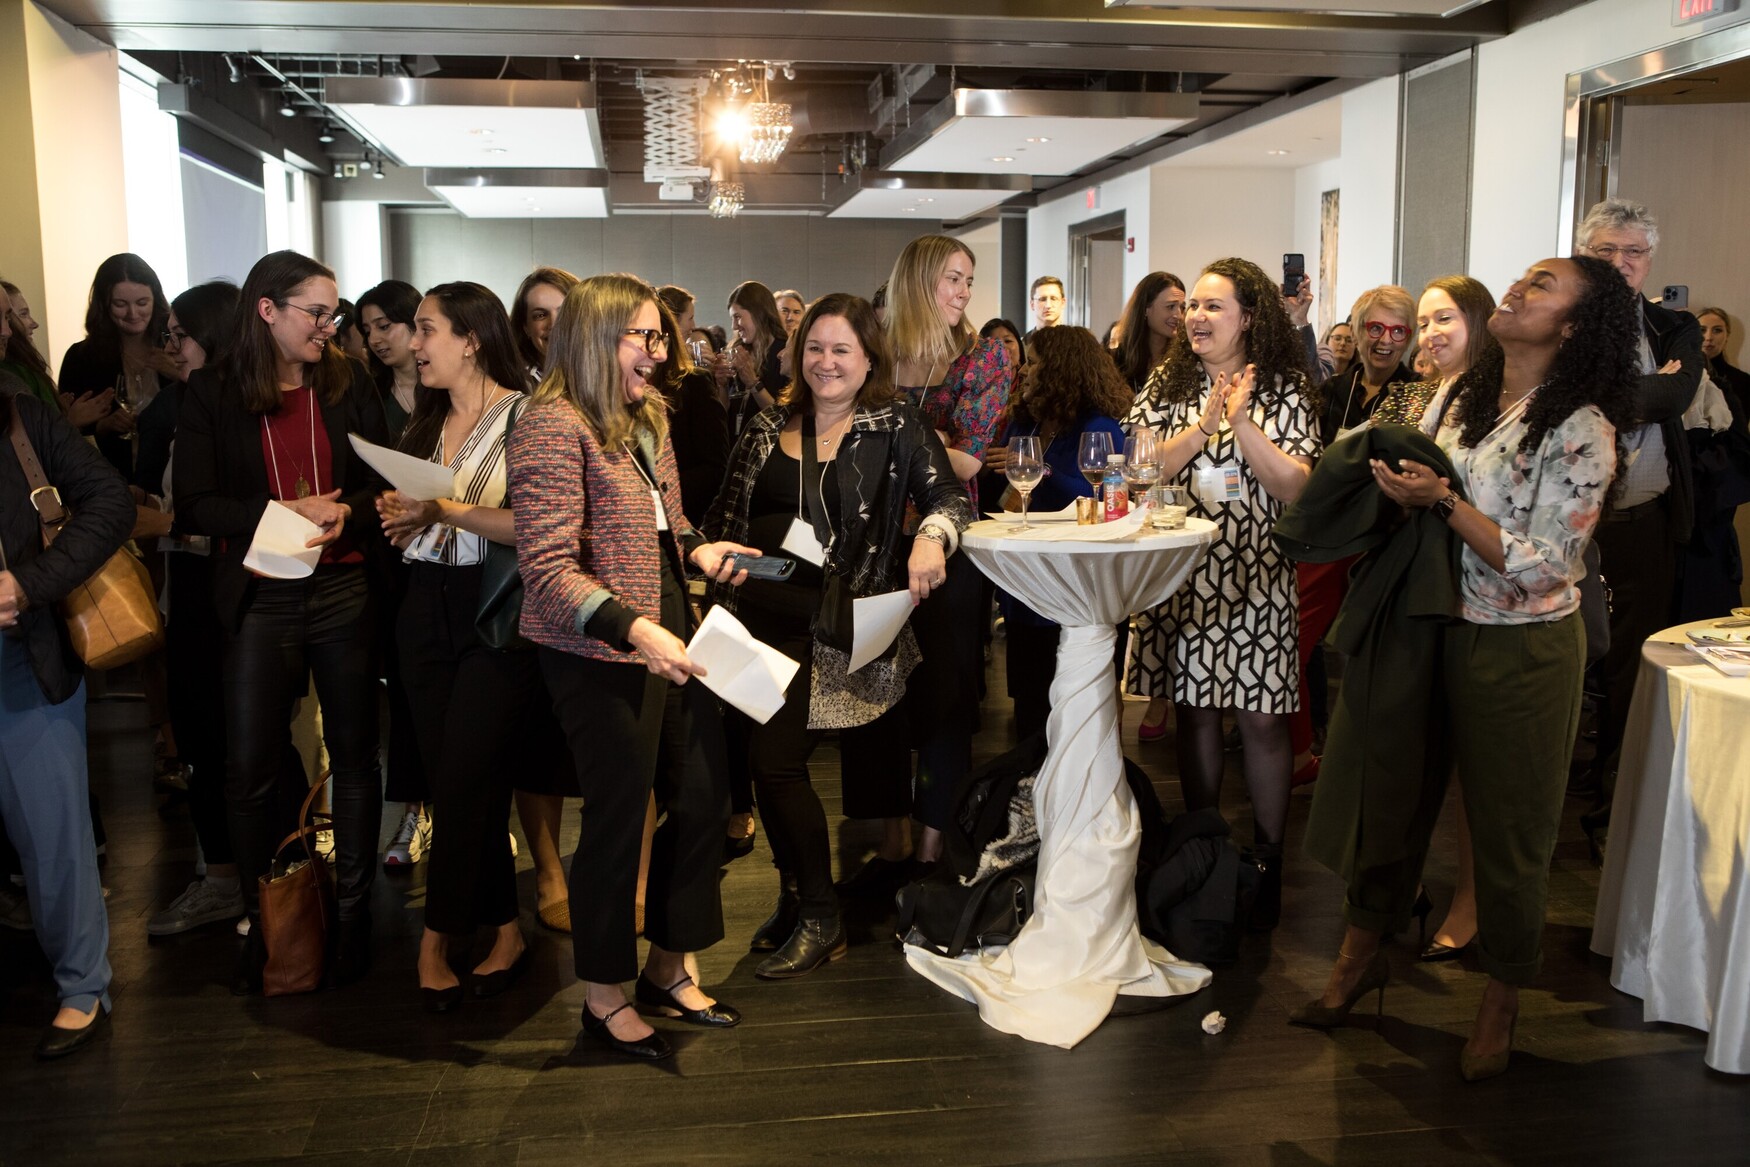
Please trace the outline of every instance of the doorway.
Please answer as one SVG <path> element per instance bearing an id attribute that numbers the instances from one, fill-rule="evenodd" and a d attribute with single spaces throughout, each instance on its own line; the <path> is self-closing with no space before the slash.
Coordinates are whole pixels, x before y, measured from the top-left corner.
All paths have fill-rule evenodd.
<path id="1" fill-rule="evenodd" d="M 1070 269 L 1065 322 L 1087 328 L 1102 338 L 1107 327 L 1117 320 L 1123 308 L 1127 291 L 1124 284 L 1125 214 L 1119 211 L 1074 225 L 1069 230 Z"/>

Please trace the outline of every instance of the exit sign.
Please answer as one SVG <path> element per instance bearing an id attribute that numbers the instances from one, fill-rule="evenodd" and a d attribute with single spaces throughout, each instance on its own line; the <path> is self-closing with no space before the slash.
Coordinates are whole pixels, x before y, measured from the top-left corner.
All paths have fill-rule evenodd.
<path id="1" fill-rule="evenodd" d="M 1740 0 L 1674 0 L 1672 23 L 1678 26 L 1705 21 L 1720 15 L 1736 11 L 1739 7 Z"/>

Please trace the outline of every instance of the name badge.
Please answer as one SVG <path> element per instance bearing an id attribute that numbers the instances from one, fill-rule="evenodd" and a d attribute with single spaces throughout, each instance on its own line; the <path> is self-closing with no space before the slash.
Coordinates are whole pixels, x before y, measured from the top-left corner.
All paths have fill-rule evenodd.
<path id="1" fill-rule="evenodd" d="M 793 518 L 781 548 L 798 558 L 817 566 L 824 565 L 824 550 L 817 537 L 812 525 L 799 518 Z"/>
<path id="2" fill-rule="evenodd" d="M 1228 463 L 1200 468 L 1195 475 L 1198 497 L 1207 505 L 1222 505 L 1245 501 L 1244 484 L 1240 467 L 1236 464 Z"/>
<path id="3" fill-rule="evenodd" d="M 660 532 L 665 532 L 670 529 L 661 493 L 653 487 L 650 492 L 655 512 L 656 522 L 656 529 Z"/>

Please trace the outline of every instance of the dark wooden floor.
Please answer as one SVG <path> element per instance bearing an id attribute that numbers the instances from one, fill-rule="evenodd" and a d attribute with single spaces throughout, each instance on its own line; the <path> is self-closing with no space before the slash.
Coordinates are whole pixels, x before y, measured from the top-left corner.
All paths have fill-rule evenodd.
<path id="1" fill-rule="evenodd" d="M 28 1051 L 53 1010 L 53 985 L 29 935 L 0 934 L 0 1164 L 336 1163 L 654 1163 L 1231 1164 L 1742 1164 L 1750 1160 L 1750 1083 L 1705 1070 L 1699 1033 L 1641 1022 L 1639 1003 L 1610 989 L 1605 963 L 1586 952 L 1597 879 L 1570 811 L 1556 859 L 1542 980 L 1524 996 L 1514 1069 L 1503 1079 L 1467 1087 L 1455 1063 L 1483 982 L 1473 968 L 1414 964 L 1411 935 L 1396 948 L 1384 1016 L 1330 1036 L 1286 1025 L 1287 1011 L 1321 987 L 1339 932 L 1340 885 L 1305 859 L 1291 859 L 1286 920 L 1273 935 L 1249 940 L 1239 965 L 1218 971 L 1212 988 L 1168 1011 L 1110 1022 L 1072 1052 L 1038 1046 L 986 1029 L 971 1008 L 909 972 L 880 920 L 861 920 L 849 958 L 793 984 L 756 982 L 745 942 L 776 890 L 766 846 L 730 868 L 723 884 L 729 939 L 700 958 L 708 985 L 747 1016 L 738 1030 L 708 1034 L 668 1027 L 679 1055 L 662 1068 L 620 1062 L 578 1041 L 580 994 L 566 941 L 536 927 L 526 853 L 521 865 L 534 972 L 505 997 L 435 1019 L 419 1010 L 413 967 L 422 891 L 418 872 L 378 882 L 376 968 L 363 983 L 341 991 L 271 1001 L 232 998 L 225 987 L 238 941 L 227 924 L 148 944 L 143 923 L 189 879 L 194 844 L 185 809 L 152 794 L 139 704 L 93 705 L 93 774 L 108 820 L 115 1014 L 111 1040 L 66 1062 L 39 1067 Z M 1178 805 L 1169 742 L 1137 744 L 1138 703 L 1126 705 L 1126 747 L 1156 778 L 1170 814 Z M 1001 750 L 1010 731 L 1006 699 L 987 699 L 981 757 Z M 1439 840 L 1428 880 L 1440 903 L 1451 883 L 1451 839 Z M 824 747 L 815 759 L 820 791 L 837 814 L 836 753 Z M 838 838 L 851 865 L 869 840 L 845 823 Z M 1198 1021 L 1214 1008 L 1231 1019 L 1224 1034 L 1205 1036 Z M 1229 819 L 1248 821 L 1237 776 L 1230 775 Z M 1298 840 L 1309 792 L 1297 795 L 1293 839 Z"/>

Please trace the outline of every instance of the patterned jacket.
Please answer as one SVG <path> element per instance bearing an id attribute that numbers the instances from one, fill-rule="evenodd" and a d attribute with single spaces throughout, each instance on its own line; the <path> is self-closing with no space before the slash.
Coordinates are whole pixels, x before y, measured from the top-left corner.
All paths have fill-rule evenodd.
<path id="1" fill-rule="evenodd" d="M 641 653 L 617 649 L 583 631 L 591 618 L 612 598 L 653 620 L 660 614 L 660 538 L 677 539 L 682 559 L 704 541 L 684 516 L 677 468 L 667 434 L 659 441 L 642 429 L 638 440 L 647 458 L 655 467 L 670 531 L 659 534 L 650 488 L 629 449 L 604 449 L 582 417 L 568 403 L 554 402 L 525 409 L 507 441 L 509 503 L 515 513 L 518 561 L 525 594 L 519 631 L 531 641 L 592 659 L 643 664 Z"/>

